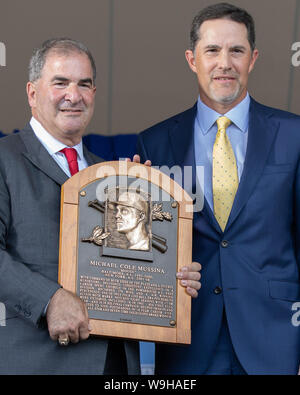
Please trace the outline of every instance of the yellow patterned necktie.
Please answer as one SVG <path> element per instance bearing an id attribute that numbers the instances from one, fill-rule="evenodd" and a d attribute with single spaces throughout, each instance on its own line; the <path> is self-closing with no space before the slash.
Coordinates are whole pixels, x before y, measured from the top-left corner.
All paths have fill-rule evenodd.
<path id="1" fill-rule="evenodd" d="M 217 122 L 218 129 L 213 149 L 213 192 L 214 214 L 223 232 L 224 232 L 232 207 L 237 190 L 239 182 L 236 161 L 234 153 L 226 132 L 227 127 L 232 123 L 228 118 L 223 116 L 218 119 Z"/>

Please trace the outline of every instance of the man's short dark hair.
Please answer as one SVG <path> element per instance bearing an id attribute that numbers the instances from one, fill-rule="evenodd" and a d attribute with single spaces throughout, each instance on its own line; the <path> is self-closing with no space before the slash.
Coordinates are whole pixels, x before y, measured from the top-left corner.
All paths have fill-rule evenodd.
<path id="1" fill-rule="evenodd" d="M 73 52 L 83 53 L 86 54 L 90 61 L 93 73 L 93 82 L 95 85 L 96 75 L 96 67 L 94 59 L 91 53 L 87 47 L 82 43 L 76 40 L 68 38 L 53 38 L 55 39 L 50 39 L 44 42 L 40 48 L 35 49 L 33 54 L 30 60 L 29 67 L 29 81 L 33 82 L 37 80 L 41 77 L 42 71 L 46 61 L 47 56 L 51 51 L 56 52 L 67 55 Z"/>
<path id="2" fill-rule="evenodd" d="M 190 36 L 190 49 L 194 52 L 196 46 L 199 39 L 199 31 L 200 27 L 204 22 L 208 20 L 219 19 L 228 19 L 245 25 L 247 29 L 248 33 L 248 40 L 252 51 L 256 48 L 255 27 L 254 21 L 251 15 L 245 10 L 228 3 L 219 3 L 214 5 L 209 6 L 199 12 L 194 18 L 191 29 Z"/>

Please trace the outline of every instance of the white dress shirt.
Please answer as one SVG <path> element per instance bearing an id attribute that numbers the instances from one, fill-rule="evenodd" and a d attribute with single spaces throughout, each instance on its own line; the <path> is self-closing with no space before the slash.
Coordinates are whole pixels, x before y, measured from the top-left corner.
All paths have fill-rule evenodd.
<path id="1" fill-rule="evenodd" d="M 64 154 L 59 151 L 64 148 L 69 147 L 56 139 L 48 132 L 45 129 L 33 116 L 30 121 L 30 124 L 35 134 L 38 139 L 48 152 L 51 156 L 61 168 L 68 177 L 72 177 L 71 176 L 67 160 Z M 78 166 L 79 170 L 85 169 L 88 165 L 84 157 L 83 152 L 82 140 L 80 143 L 72 147 L 72 148 L 76 149 L 77 153 Z"/>

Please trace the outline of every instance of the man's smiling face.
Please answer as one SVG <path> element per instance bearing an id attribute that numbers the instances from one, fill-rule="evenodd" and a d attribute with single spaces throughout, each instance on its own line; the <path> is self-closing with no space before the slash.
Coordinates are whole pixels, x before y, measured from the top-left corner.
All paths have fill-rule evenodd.
<path id="1" fill-rule="evenodd" d="M 89 59 L 86 54 L 77 52 L 71 52 L 67 54 L 58 53 L 54 50 L 47 55 L 45 64 L 42 70 L 41 77 L 36 81 L 27 83 L 27 91 L 29 103 L 32 109 L 32 114 L 52 136 L 67 145 L 73 145 L 78 144 L 93 114 L 95 93 L 96 89 L 93 83 L 93 71 Z"/>
<path id="2" fill-rule="evenodd" d="M 208 106 L 218 112 L 223 114 L 227 112 L 246 97 L 248 81 L 248 77 L 253 68 L 258 55 L 258 50 L 252 51 L 247 36 L 247 29 L 245 25 L 228 19 L 215 19 L 206 21 L 200 26 L 199 33 L 199 40 L 193 53 L 191 50 L 186 51 L 186 57 L 189 65 L 193 72 L 197 74 L 201 100 Z"/>

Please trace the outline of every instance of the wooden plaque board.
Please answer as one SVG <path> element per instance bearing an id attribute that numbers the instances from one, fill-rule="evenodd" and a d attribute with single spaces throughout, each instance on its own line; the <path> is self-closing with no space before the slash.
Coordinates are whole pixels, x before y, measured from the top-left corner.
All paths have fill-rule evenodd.
<path id="1" fill-rule="evenodd" d="M 86 191 L 94 183 L 103 180 L 111 179 L 115 177 L 129 177 L 136 180 L 151 183 L 161 191 L 168 193 L 176 207 L 177 233 L 176 237 L 177 245 L 169 245 L 168 248 L 174 248 L 177 260 L 171 263 L 172 267 L 171 276 L 175 276 L 177 271 L 182 267 L 192 262 L 192 234 L 193 202 L 189 195 L 175 182 L 163 173 L 153 168 L 148 167 L 141 164 L 124 162 L 104 162 L 89 167 L 73 176 L 62 186 L 61 197 L 61 216 L 59 270 L 59 283 L 66 289 L 74 293 L 80 294 L 78 290 L 79 255 L 78 250 L 81 245 L 82 239 L 80 239 L 79 222 L 81 199 L 85 198 Z M 186 293 L 185 288 L 179 284 L 179 280 L 175 280 L 175 292 L 174 296 L 175 306 L 175 319 L 171 321 L 172 325 L 149 324 L 114 320 L 89 318 L 92 329 L 91 334 L 94 335 L 133 339 L 158 342 L 190 344 L 191 340 L 191 297 Z M 123 261 L 129 265 L 131 261 L 124 256 Z M 138 254 L 144 253 L 138 250 Z"/>

